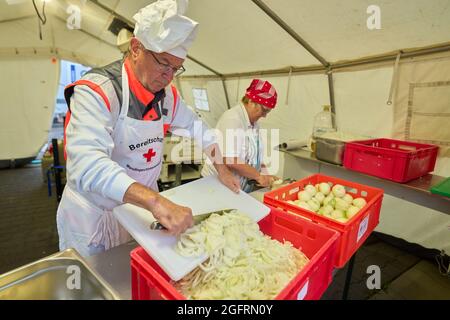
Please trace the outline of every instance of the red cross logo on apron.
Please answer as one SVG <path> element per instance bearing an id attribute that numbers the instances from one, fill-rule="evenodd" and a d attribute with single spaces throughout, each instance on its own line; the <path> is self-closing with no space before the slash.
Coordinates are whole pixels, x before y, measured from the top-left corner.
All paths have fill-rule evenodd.
<path id="1" fill-rule="evenodd" d="M 148 153 L 144 154 L 143 157 L 147 159 L 147 162 L 151 162 L 152 158 L 157 155 L 156 154 L 153 150 L 154 149 L 149 149 Z"/>

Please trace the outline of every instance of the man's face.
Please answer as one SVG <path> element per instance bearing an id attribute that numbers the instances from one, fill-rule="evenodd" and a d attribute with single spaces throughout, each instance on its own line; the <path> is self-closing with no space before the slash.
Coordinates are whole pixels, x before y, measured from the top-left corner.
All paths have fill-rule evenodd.
<path id="1" fill-rule="evenodd" d="M 131 59 L 134 66 L 134 71 L 138 79 L 145 88 L 151 92 L 155 93 L 163 89 L 170 84 L 173 79 L 177 69 L 182 67 L 184 61 L 185 60 L 167 53 L 155 53 L 145 49 L 144 47 L 137 39 L 133 38 L 131 44 Z"/>
<path id="2" fill-rule="evenodd" d="M 258 104 L 252 101 L 249 102 L 251 109 L 252 110 L 249 115 L 249 118 L 252 123 L 255 123 L 262 118 L 264 118 L 270 113 L 271 109 L 264 106 L 260 104 Z"/>

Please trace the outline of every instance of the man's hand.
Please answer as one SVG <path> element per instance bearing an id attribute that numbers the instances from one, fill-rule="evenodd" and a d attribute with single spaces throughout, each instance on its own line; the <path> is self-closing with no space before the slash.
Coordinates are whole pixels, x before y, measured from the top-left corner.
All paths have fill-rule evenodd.
<path id="1" fill-rule="evenodd" d="M 153 216 L 166 228 L 168 233 L 172 235 L 177 236 L 185 232 L 188 228 L 192 227 L 194 223 L 191 209 L 187 207 L 180 206 L 163 197 L 159 195 L 149 210 L 153 213 Z"/>
<path id="2" fill-rule="evenodd" d="M 216 169 L 218 172 L 218 177 L 221 182 L 231 190 L 236 193 L 239 193 L 240 189 L 240 184 L 239 180 L 226 165 L 215 165 Z"/>
<path id="3" fill-rule="evenodd" d="M 163 226 L 167 228 L 167 232 L 172 235 L 178 236 L 184 232 L 193 225 L 192 209 L 186 207 L 180 206 L 163 197 L 156 192 L 138 183 L 133 183 L 126 192 L 123 201 L 126 203 L 130 203 L 151 211 L 153 215 Z"/>
<path id="4" fill-rule="evenodd" d="M 279 178 L 275 176 L 269 175 L 260 175 L 256 180 L 256 181 L 260 186 L 265 187 L 271 187 L 272 183 L 277 180 L 279 180 Z"/>

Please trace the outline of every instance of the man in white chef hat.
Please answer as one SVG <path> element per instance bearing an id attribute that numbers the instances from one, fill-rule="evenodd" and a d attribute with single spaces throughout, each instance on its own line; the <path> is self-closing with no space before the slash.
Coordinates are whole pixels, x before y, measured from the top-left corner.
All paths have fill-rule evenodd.
<path id="1" fill-rule="evenodd" d="M 102 68 L 92 70 L 81 79 L 66 88 L 65 95 L 69 108 L 65 126 L 65 135 L 67 162 L 67 182 L 57 215 L 57 223 L 61 250 L 75 247 L 84 257 L 110 249 L 131 239 L 112 214 L 112 208 L 124 203 L 131 203 L 149 210 L 168 230 L 169 234 L 178 235 L 193 225 L 191 209 L 176 204 L 158 194 L 157 181 L 161 170 L 164 135 L 168 132 L 188 132 L 215 163 L 221 182 L 234 191 L 239 193 L 239 181 L 223 163 L 216 139 L 204 134 L 208 127 L 202 122 L 202 130 L 194 130 L 194 122 L 201 121 L 186 105 L 170 81 L 184 71 L 183 63 L 187 55 L 187 51 L 196 36 L 198 23 L 183 15 L 187 7 L 187 0 L 160 0 L 140 10 L 134 17 L 136 21 L 134 36 L 130 42 L 129 52 L 125 58 Z"/>

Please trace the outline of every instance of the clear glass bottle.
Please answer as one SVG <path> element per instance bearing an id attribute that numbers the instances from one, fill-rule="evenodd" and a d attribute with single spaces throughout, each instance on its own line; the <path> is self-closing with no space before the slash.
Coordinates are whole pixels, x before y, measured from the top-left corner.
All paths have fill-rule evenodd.
<path id="1" fill-rule="evenodd" d="M 313 130 L 313 138 L 321 136 L 326 133 L 329 132 L 336 132 L 335 128 L 333 128 L 334 118 L 334 114 L 331 113 L 331 106 L 327 105 L 323 106 L 323 111 L 317 114 L 314 119 Z"/>
<path id="2" fill-rule="evenodd" d="M 316 138 L 321 136 L 329 132 L 334 132 L 337 130 L 333 127 L 333 123 L 335 123 L 335 115 L 331 111 L 331 106 L 325 105 L 322 111 L 315 116 L 313 126 L 313 130 L 311 146 L 312 151 L 315 152 Z"/>

